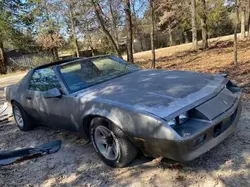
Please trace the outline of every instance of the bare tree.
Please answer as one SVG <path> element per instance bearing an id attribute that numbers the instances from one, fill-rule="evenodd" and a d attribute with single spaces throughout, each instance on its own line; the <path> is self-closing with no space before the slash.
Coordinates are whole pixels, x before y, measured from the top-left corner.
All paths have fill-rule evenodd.
<path id="1" fill-rule="evenodd" d="M 132 22 L 131 9 L 130 0 L 125 0 L 125 11 L 126 19 L 127 41 L 127 58 L 130 63 L 134 63 L 133 54 L 133 27 Z"/>
<path id="2" fill-rule="evenodd" d="M 96 17 L 102 29 L 102 30 L 107 37 L 111 43 L 115 51 L 120 58 L 122 58 L 121 52 L 120 51 L 114 39 L 107 28 L 106 29 L 105 23 L 102 17 L 101 12 L 101 7 L 98 2 L 95 2 L 95 0 L 91 0 L 92 5 L 94 9 Z"/>
<path id="3" fill-rule="evenodd" d="M 247 8 L 243 7 L 241 9 L 241 38 L 244 39 L 245 39 L 246 35 L 245 37 L 245 21 L 246 9 Z"/>
<path id="4" fill-rule="evenodd" d="M 152 61 L 151 68 L 155 69 L 156 64 L 155 61 L 155 13 L 154 0 L 150 0 L 150 9 L 151 25 L 151 45 L 152 57 Z"/>
<path id="5" fill-rule="evenodd" d="M 57 60 L 59 59 L 58 52 L 58 48 L 65 46 L 65 42 L 66 43 L 62 36 L 58 33 L 51 30 L 52 31 L 41 33 L 40 32 L 38 36 L 37 37 L 37 42 L 44 50 L 49 51 L 51 52 L 53 56 L 53 60 Z"/>
<path id="6" fill-rule="evenodd" d="M 74 17 L 73 8 L 72 4 L 71 3 L 67 6 L 69 6 L 69 16 L 71 28 L 71 34 L 73 41 L 75 49 L 76 55 L 78 58 L 80 55 L 79 48 L 76 32 L 76 22 Z"/>
<path id="7" fill-rule="evenodd" d="M 95 56 L 95 51 L 93 47 L 91 35 L 86 36 L 89 38 L 87 38 L 89 49 L 90 47 L 91 51 L 92 56 Z"/>
<path id="8" fill-rule="evenodd" d="M 109 7 L 111 16 L 111 22 L 112 32 L 114 36 L 114 38 L 116 42 L 118 47 L 119 47 L 118 35 L 117 28 L 117 22 L 115 12 L 113 7 L 114 1 L 112 0 L 108 0 Z"/>
<path id="9" fill-rule="evenodd" d="M 202 36 L 202 44 L 203 49 L 207 49 L 208 47 L 208 43 L 207 28 L 207 14 L 206 9 L 207 11 L 206 6 L 206 0 L 201 0 L 201 6 L 202 10 L 201 15 L 201 20 Z"/>
<path id="10" fill-rule="evenodd" d="M 235 0 L 235 7 L 236 19 L 234 27 L 234 66 L 237 66 L 238 62 L 238 57 L 237 42 L 237 33 L 239 18 L 239 7 L 238 0 Z"/>
<path id="11" fill-rule="evenodd" d="M 198 48 L 197 33 L 197 28 L 196 13 L 196 0 L 191 0 L 191 11 L 192 27 L 192 39 L 193 47 L 196 51 Z"/>
<path id="12" fill-rule="evenodd" d="M 172 30 L 170 22 L 168 25 L 168 29 L 169 41 L 169 46 L 172 46 L 173 45 L 173 41 Z"/>
<path id="13" fill-rule="evenodd" d="M 248 35 L 247 35 L 249 39 L 250 37 L 250 0 L 248 0 L 247 5 L 248 3 L 248 16 L 247 25 Z"/>
<path id="14" fill-rule="evenodd" d="M 144 37 L 143 26 L 141 22 L 142 20 L 139 18 L 140 12 L 145 6 L 146 1 L 149 1 L 147 0 L 131 0 L 132 19 L 133 27 L 134 34 L 135 38 L 139 40 L 141 50 L 144 51 L 144 42 L 145 38 Z M 138 8 L 138 1 L 140 5 Z"/>
<path id="15" fill-rule="evenodd" d="M 53 60 L 56 61 L 54 60 L 59 60 L 58 50 L 58 46 L 57 46 L 53 45 L 54 43 L 56 43 L 55 39 L 53 35 L 54 35 L 53 31 L 50 31 L 48 34 L 48 35 L 50 38 L 53 46 L 50 48 L 51 52 L 53 56 Z"/>

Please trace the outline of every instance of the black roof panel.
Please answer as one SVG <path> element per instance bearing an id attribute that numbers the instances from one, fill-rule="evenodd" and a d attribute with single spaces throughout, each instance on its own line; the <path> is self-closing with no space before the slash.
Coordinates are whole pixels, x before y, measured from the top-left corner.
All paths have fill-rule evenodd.
<path id="1" fill-rule="evenodd" d="M 80 57 L 70 58 L 66 59 L 53 62 L 39 66 L 35 67 L 34 70 L 45 68 L 53 66 L 62 64 L 67 63 L 69 63 L 76 60 L 81 59 L 85 59 L 85 60 L 89 59 L 93 59 L 107 57 L 111 55 L 99 55 L 97 56 L 90 57 L 86 58 L 84 57 Z"/>
<path id="2" fill-rule="evenodd" d="M 71 58 L 57 61 L 50 63 L 39 66 L 34 68 L 34 70 L 40 69 L 53 66 L 58 65 L 69 62 L 79 59 L 82 59 L 80 58 L 74 57 L 76 58 Z"/>

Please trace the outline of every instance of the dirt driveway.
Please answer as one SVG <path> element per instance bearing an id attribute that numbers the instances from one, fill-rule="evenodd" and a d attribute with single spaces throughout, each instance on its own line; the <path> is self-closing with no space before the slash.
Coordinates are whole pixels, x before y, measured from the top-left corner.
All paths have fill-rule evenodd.
<path id="1" fill-rule="evenodd" d="M 11 84 L 14 84 L 20 80 L 25 74 L 23 73 L 18 73 L 20 74 L 16 74 L 12 76 L 2 77 L 0 79 L 0 106 L 5 102 L 5 98 L 3 94 L 4 92 L 4 87 L 5 87 Z"/>
<path id="2" fill-rule="evenodd" d="M 58 130 L 53 130 L 46 127 L 41 127 L 29 132 L 20 132 L 14 124 L 13 119 L 7 124 L 0 125 L 0 150 L 20 148 L 44 143 L 52 140 L 61 139 L 63 143 L 61 149 L 57 153 L 29 160 L 8 166 L 0 167 L 0 186 L 250 186 L 250 102 L 243 101 L 243 111 L 238 130 L 232 136 L 210 151 L 197 159 L 184 165 L 169 160 L 153 159 L 139 157 L 128 167 L 120 169 L 113 169 L 104 165 L 97 156 L 91 144 L 87 144 L 87 142 L 76 135 Z M 16 76 L 8 78 L 0 78 L 0 91 L 8 84 L 12 83 L 21 78 Z"/>

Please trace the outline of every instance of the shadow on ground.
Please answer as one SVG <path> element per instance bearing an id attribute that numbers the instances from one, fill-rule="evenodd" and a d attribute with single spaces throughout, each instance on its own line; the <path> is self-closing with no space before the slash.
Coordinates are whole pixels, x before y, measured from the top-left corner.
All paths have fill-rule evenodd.
<path id="1" fill-rule="evenodd" d="M 96 154 L 91 144 L 74 134 L 44 127 L 40 127 L 30 132 L 20 132 L 13 123 L 6 124 L 4 127 L 0 128 L 0 149 L 11 149 L 36 145 L 57 139 L 61 139 L 63 143 L 61 149 L 57 153 L 29 160 L 23 162 L 0 168 L 0 186 L 23 186 L 27 185 L 44 186 L 82 186 L 86 185 L 101 186 L 150 186 L 154 185 L 159 186 L 165 185 L 172 186 L 187 186 L 191 185 L 196 186 L 212 186 L 216 185 L 221 186 L 250 186 L 249 178 L 250 156 L 250 128 L 249 124 L 250 120 L 249 114 L 250 110 L 249 103 L 244 102 L 243 107 L 243 112 L 239 128 L 235 134 L 230 137 L 225 141 L 207 153 L 193 161 L 188 163 L 182 164 L 166 159 L 151 159 L 140 156 L 126 168 L 113 169 L 103 164 Z"/>

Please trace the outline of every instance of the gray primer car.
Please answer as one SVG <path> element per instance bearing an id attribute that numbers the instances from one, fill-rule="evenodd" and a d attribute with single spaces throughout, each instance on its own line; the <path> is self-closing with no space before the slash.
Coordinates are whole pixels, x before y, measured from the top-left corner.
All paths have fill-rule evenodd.
<path id="1" fill-rule="evenodd" d="M 240 98 L 242 93 L 238 87 L 222 75 L 212 75 L 193 72 L 158 70 L 140 70 L 113 56 L 101 56 L 92 58 L 64 60 L 32 69 L 18 84 L 7 87 L 6 92 L 6 98 L 12 104 L 15 120 L 21 130 L 30 130 L 38 121 L 47 125 L 77 132 L 86 137 L 91 139 L 98 154 L 105 163 L 114 167 L 123 167 L 133 160 L 137 154 L 137 150 L 141 150 L 146 156 L 155 157 L 161 156 L 180 161 L 189 161 L 208 151 L 229 136 L 235 130 L 241 111 Z M 50 76 L 43 78 L 43 85 L 50 85 L 47 89 L 41 90 L 33 89 L 33 80 L 38 77 L 35 72 Z M 97 81 L 91 81 L 99 76 L 101 71 L 109 72 L 104 77 L 120 70 L 123 72 Z M 46 68 L 50 68 L 54 73 L 52 83 L 50 86 L 51 77 Z M 89 76 L 89 66 L 96 76 Z M 75 75 L 79 75 L 82 80 L 78 80 Z"/>

